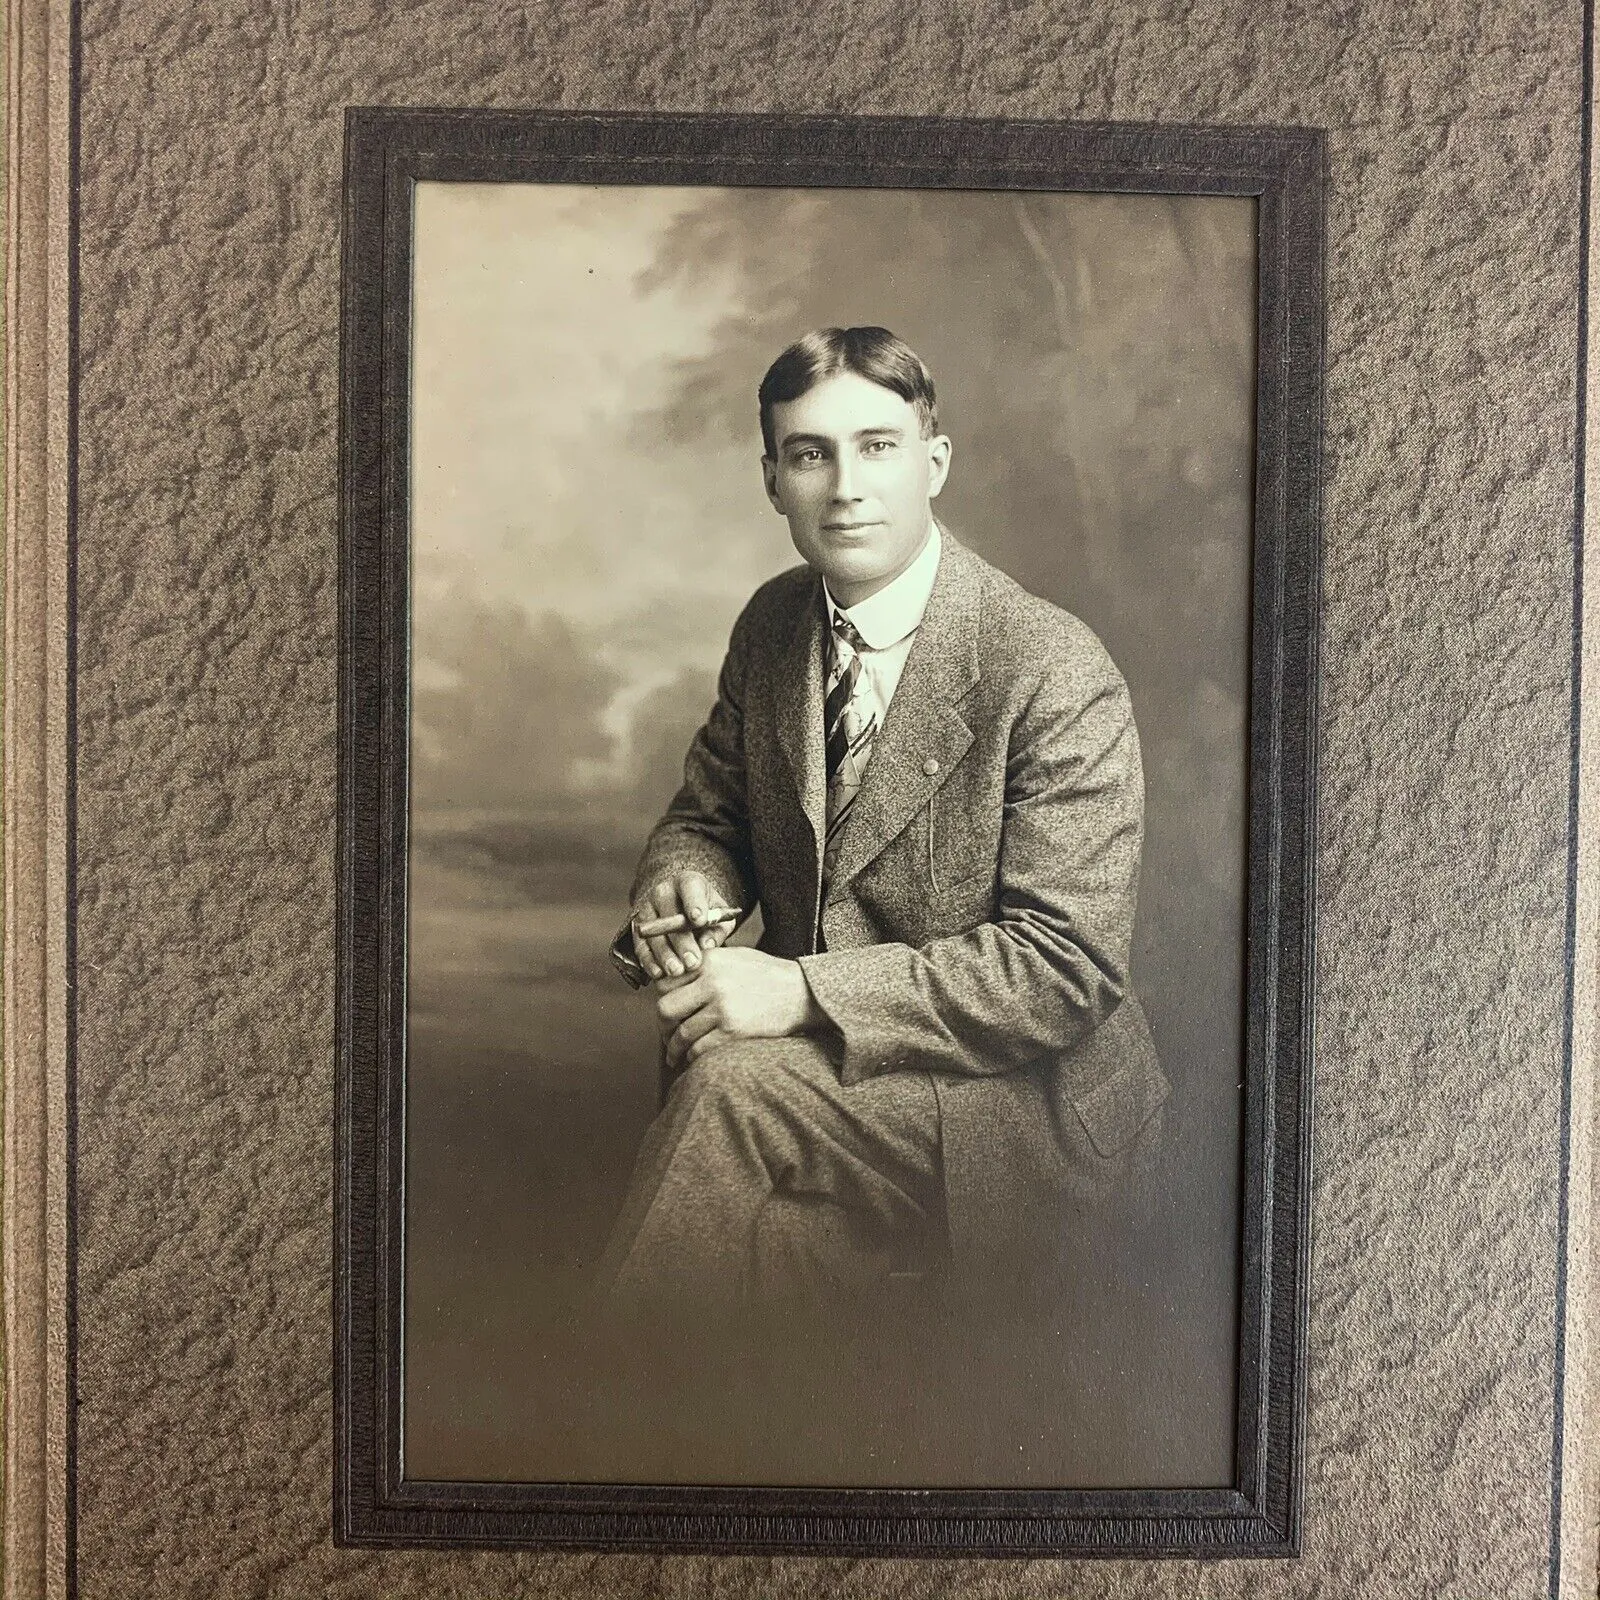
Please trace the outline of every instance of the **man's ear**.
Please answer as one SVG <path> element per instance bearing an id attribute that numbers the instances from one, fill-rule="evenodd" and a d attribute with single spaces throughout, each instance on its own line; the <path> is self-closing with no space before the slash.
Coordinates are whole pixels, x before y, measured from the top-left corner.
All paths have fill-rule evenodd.
<path id="1" fill-rule="evenodd" d="M 777 492 L 776 463 L 774 459 L 764 455 L 761 459 L 762 474 L 765 491 L 775 511 L 784 514 L 784 510 Z"/>
<path id="2" fill-rule="evenodd" d="M 947 478 L 952 454 L 952 445 L 948 436 L 938 435 L 927 441 L 930 466 L 929 495 L 930 499 L 939 494 Z"/>

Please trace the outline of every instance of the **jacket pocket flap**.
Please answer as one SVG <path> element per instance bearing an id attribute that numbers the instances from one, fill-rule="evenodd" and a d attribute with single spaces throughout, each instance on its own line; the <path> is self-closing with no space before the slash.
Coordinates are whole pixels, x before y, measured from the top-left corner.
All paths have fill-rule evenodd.
<path id="1" fill-rule="evenodd" d="M 1165 1078 L 1159 1071 L 1147 1071 L 1136 1066 L 1115 1073 L 1088 1093 L 1068 1095 L 1097 1153 L 1104 1158 L 1113 1157 L 1127 1147 L 1168 1097 L 1169 1087 Z"/>

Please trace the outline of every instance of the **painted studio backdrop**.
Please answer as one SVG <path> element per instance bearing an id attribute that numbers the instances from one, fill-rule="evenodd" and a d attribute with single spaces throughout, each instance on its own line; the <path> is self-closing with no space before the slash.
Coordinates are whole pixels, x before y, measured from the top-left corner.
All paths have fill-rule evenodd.
<path id="1" fill-rule="evenodd" d="M 1232 1477 L 1243 995 L 1246 742 L 1255 296 L 1254 203 L 1215 197 L 424 183 L 417 188 L 413 374 L 411 823 L 407 1096 L 406 1473 L 425 1478 L 1126 1486 L 1227 1484 Z M 731 621 L 757 584 L 799 559 L 761 490 L 755 389 L 768 362 L 801 331 L 824 324 L 883 323 L 929 364 L 955 455 L 939 514 L 976 551 L 1097 630 L 1128 680 L 1144 752 L 1147 811 L 1134 975 L 1172 1084 L 1156 1203 L 1137 1259 L 1100 1300 L 1035 1328 L 973 1328 L 943 1393 L 924 1367 L 915 1392 L 895 1393 L 892 1361 L 873 1380 L 879 1409 L 843 1422 L 726 1385 L 726 1406 L 671 1415 L 585 1366 L 581 1296 L 657 1098 L 657 1034 L 648 1001 L 629 992 L 606 961 L 643 839 L 677 785 L 685 747 L 709 708 Z"/>

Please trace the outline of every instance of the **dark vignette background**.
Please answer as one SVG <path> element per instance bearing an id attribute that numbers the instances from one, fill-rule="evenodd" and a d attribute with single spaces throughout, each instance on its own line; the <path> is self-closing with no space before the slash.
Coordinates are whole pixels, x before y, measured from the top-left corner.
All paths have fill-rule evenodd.
<path id="1" fill-rule="evenodd" d="M 1558 1178 L 1582 11 L 1555 3 L 1299 6 L 930 2 L 760 11 L 725 0 L 685 9 L 625 0 L 275 7 L 91 0 L 84 6 L 79 584 L 79 1554 L 83 1595 L 859 1594 L 1537 1596 L 1548 1580 Z M 967 1565 L 334 1551 L 329 1540 L 337 226 L 343 105 L 374 103 L 981 114 L 1315 124 L 1330 129 L 1329 361 L 1313 1295 L 1306 1557 L 1296 1565 Z"/>
<path id="2" fill-rule="evenodd" d="M 413 725 L 407 1156 L 406 1461 L 410 1477 L 1222 1486 L 1233 1481 L 1256 225 L 1253 201 L 1196 197 L 429 184 L 417 197 L 413 391 Z M 1167 1111 L 1156 1217 L 1107 1284 L 1076 1284 L 1084 1305 L 1053 1304 L 1045 1336 L 983 1320 L 956 1372 L 937 1383 L 889 1327 L 873 1326 L 872 1385 L 910 1388 L 882 1431 L 837 1392 L 838 1431 L 808 1442 L 811 1404 L 745 1396 L 657 1421 L 632 1390 L 588 1377 L 567 1313 L 600 1249 L 656 1091 L 656 1039 L 648 1006 L 627 996 L 605 960 L 644 836 L 681 779 L 683 750 L 711 702 L 727 629 L 754 584 L 798 558 L 760 490 L 755 386 L 769 359 L 801 330 L 830 322 L 891 324 L 933 369 L 956 460 L 938 511 L 977 551 L 1097 629 L 1128 679 L 1144 747 L 1147 827 L 1135 977 L 1176 1093 Z"/>

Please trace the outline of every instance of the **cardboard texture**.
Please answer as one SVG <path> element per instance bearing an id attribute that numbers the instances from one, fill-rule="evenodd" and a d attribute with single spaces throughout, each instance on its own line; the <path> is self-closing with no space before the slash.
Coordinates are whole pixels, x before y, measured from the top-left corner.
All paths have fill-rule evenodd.
<path id="1" fill-rule="evenodd" d="M 1586 1251 L 1591 901 L 1586 861 L 1580 951 L 1574 1230 L 1562 1233 L 1584 15 L 1549 0 L 1509 5 L 1352 4 L 1318 10 L 1237 0 L 1091 7 L 930 1 L 774 10 L 728 0 L 640 7 L 628 0 L 297 7 L 84 0 L 77 477 L 77 1591 L 85 1600 L 135 1596 L 1535 1596 L 1548 1592 L 1562 1522 L 1567 1595 L 1593 1593 L 1577 1358 L 1588 1366 L 1580 1318 L 1569 1358 L 1563 1462 L 1555 1454 L 1564 1241 Z M 1331 140 L 1318 1024 L 1307 1522 L 1297 1563 L 946 1563 L 337 1550 L 330 1544 L 336 432 L 341 109 L 351 103 L 960 114 L 1325 125 Z M 65 9 L 14 0 L 14 272 L 7 617 L 8 1594 L 64 1593 Z M 1580 1311 L 1586 1252 L 1566 1285 Z"/>
<path id="2" fill-rule="evenodd" d="M 5 322 L 6 582 L 4 625 L 4 997 L 3 1216 L 5 1438 L 3 1583 L 7 1600 L 65 1594 L 67 1523 L 67 937 L 68 373 L 69 147 L 69 34 L 41 9 L 26 19 L 8 16 Z"/>

